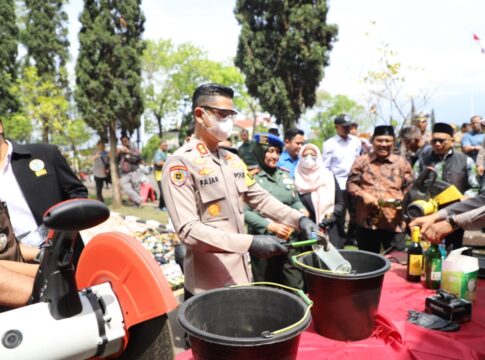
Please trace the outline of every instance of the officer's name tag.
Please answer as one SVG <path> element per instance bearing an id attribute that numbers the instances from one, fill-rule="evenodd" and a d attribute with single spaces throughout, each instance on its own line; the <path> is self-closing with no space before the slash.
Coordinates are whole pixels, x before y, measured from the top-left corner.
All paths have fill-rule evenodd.
<path id="1" fill-rule="evenodd" d="M 219 178 L 216 176 L 211 176 L 213 177 L 209 177 L 202 179 L 200 179 L 200 185 L 203 186 L 209 185 L 214 183 L 219 182 Z"/>

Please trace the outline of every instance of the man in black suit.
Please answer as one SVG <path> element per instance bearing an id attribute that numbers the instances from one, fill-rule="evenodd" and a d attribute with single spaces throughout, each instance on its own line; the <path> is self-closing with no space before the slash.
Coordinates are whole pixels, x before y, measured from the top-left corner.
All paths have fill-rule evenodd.
<path id="1" fill-rule="evenodd" d="M 87 198 L 88 192 L 86 188 L 72 171 L 69 165 L 56 146 L 45 144 L 30 144 L 22 145 L 5 139 L 4 126 L 0 119 L 0 200 L 4 201 L 7 205 L 15 234 L 18 238 L 22 237 L 25 243 L 32 246 L 41 246 L 44 239 L 41 232 L 37 231 L 38 227 L 42 224 L 42 217 L 46 210 L 57 203 L 66 200 L 76 198 Z M 0 279 L 10 279 L 6 281 L 0 281 L 0 305 L 2 301 L 3 286 L 7 287 L 7 293 L 9 284 L 15 284 L 15 272 L 11 272 L 2 276 L 5 272 L 5 267 L 0 266 Z M 84 245 L 82 239 L 78 237 L 75 245 L 73 261 L 76 265 Z M 26 284 L 26 278 L 19 278 L 19 284 Z M 23 289 L 29 287 L 24 285 Z"/>

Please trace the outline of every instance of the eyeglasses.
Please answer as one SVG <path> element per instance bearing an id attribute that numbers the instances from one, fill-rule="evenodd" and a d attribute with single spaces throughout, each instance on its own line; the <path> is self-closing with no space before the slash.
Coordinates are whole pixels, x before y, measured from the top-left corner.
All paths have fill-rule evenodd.
<path id="1" fill-rule="evenodd" d="M 225 119 L 229 120 L 234 121 L 238 113 L 234 110 L 230 109 L 222 109 L 206 105 L 201 105 L 200 107 L 208 110 L 211 111 L 217 115 L 218 119 Z"/>
<path id="2" fill-rule="evenodd" d="M 441 144 L 447 141 L 448 140 L 450 139 L 441 139 L 435 138 L 431 140 L 431 143 L 434 144 L 439 143 Z"/>

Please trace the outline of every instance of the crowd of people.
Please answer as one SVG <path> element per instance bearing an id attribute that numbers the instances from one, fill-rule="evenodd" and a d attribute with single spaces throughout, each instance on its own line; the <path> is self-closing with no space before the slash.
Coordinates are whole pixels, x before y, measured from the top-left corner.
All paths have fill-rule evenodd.
<path id="1" fill-rule="evenodd" d="M 227 284 L 248 281 L 272 281 L 299 288 L 305 288 L 300 272 L 291 265 L 290 258 L 297 250 L 279 245 L 309 238 L 294 219 L 307 219 L 312 229 L 325 231 L 335 248 L 342 248 L 348 244 L 356 245 L 359 249 L 379 253 L 390 249 L 405 250 L 408 228 L 402 211 L 401 204 L 413 182 L 425 168 L 433 167 L 439 180 L 452 184 L 467 197 L 476 196 L 480 191 L 481 178 L 477 172 L 480 149 L 467 144 L 484 143 L 480 127 L 472 125 L 481 117 L 472 117 L 469 131 L 463 126 L 464 134 L 458 134 L 449 123 L 435 123 L 429 132 L 428 116 L 417 114 L 409 127 L 404 127 L 398 135 L 392 125 L 375 126 L 370 140 L 356 135 L 358 126 L 346 113 L 333 118 L 336 134 L 324 142 L 322 149 L 306 142 L 304 130 L 294 128 L 288 129 L 281 138 L 276 130 L 256 134 L 251 138 L 246 128 L 240 132 L 240 143 L 237 148 L 228 139 L 231 134 L 235 114 L 232 101 L 232 90 L 216 84 L 210 84 L 197 89 L 193 99 L 195 133 L 188 142 L 167 159 L 162 182 L 168 211 L 179 237 L 187 247 L 186 265 L 186 299 L 196 293 Z M 448 250 L 462 246 L 463 229 L 455 229 L 444 237 Z M 276 200 L 272 209 L 266 206 L 274 201 L 259 194 L 263 190 Z M 456 147 L 455 140 L 461 135 L 462 145 Z M 432 227 L 428 225 L 422 232 L 429 235 Z M 258 193 L 258 202 L 253 201 L 254 192 Z M 476 161 L 470 156 L 476 151 Z"/>
<path id="2" fill-rule="evenodd" d="M 293 249 L 288 243 L 313 237 L 315 232 L 325 231 L 334 247 L 342 249 L 346 244 L 356 245 L 359 249 L 378 253 L 391 249 L 403 250 L 408 229 L 400 205 L 413 182 L 426 168 L 433 168 L 439 179 L 453 185 L 475 204 L 468 206 L 464 202 L 410 223 L 422 226 L 423 234 L 432 241 L 444 240 L 448 249 L 462 246 L 464 230 L 485 213 L 480 207 L 485 201 L 482 191 L 485 149 L 482 119 L 478 115 L 471 118 L 469 131 L 464 125 L 460 133 L 447 123 L 435 123 L 429 132 L 427 117 L 420 114 L 411 120 L 413 125 L 403 128 L 398 135 L 392 126 L 382 125 L 374 127 L 370 141 L 357 135 L 358 125 L 346 113 L 333 118 L 336 135 L 326 140 L 321 148 L 306 142 L 305 133 L 297 128 L 286 129 L 282 139 L 277 129 L 254 135 L 251 140 L 247 129 L 240 132 L 241 145 L 237 148 L 226 141 L 231 137 L 236 112 L 233 103 L 234 90 L 218 84 L 204 84 L 197 88 L 192 99 L 193 133 L 173 155 L 167 154 L 167 143 L 162 141 L 152 160 L 160 194 L 160 208 L 167 210 L 179 238 L 185 246 L 183 265 L 185 280 L 185 299 L 203 291 L 231 284 L 239 284 L 254 281 L 272 281 L 301 289 L 305 287 L 302 275 L 290 262 L 290 257 L 301 250 Z M 23 147 L 5 139 L 2 130 L 0 142 L 3 189 L 10 188 L 15 191 L 0 192 L 0 199 L 8 204 L 15 235 L 20 239 L 27 234 L 24 244 L 38 248 L 35 238 L 41 212 L 58 201 L 74 197 L 87 197 L 87 190 L 71 171 L 66 161 L 49 146 L 40 145 Z M 134 205 L 140 206 L 140 166 L 143 162 L 139 152 L 131 143 L 128 136 L 123 135 L 117 153 L 122 188 Z M 97 200 L 103 201 L 102 188 L 109 176 L 109 155 L 100 141 L 93 158 Z M 50 187 L 53 193 L 31 195 L 22 187 L 54 179 L 46 174 L 56 174 L 60 188 Z M 25 301 L 25 293 L 14 293 L 0 280 L 1 293 L 10 294 L 7 300 L 0 299 L 0 305 L 15 306 Z M 32 280 L 21 272 L 18 283 L 29 287 Z M 0 262 L 0 272 L 5 271 L 12 277 L 11 271 Z M 21 197 L 24 202 L 12 202 L 11 196 Z M 21 170 L 14 169 L 16 161 L 23 164 Z M 472 209 L 476 211 L 470 215 L 457 216 Z M 20 177 L 18 171 L 23 171 L 27 177 Z"/>

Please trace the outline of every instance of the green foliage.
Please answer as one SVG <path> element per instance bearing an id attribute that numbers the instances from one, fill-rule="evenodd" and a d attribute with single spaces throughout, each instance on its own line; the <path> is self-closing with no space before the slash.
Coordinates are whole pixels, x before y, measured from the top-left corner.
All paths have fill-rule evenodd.
<path id="1" fill-rule="evenodd" d="M 112 1 L 104 0 L 86 0 L 83 11 L 80 17 L 81 27 L 79 36 L 80 44 L 79 54 L 76 65 L 76 84 L 75 97 L 79 110 L 87 124 L 101 134 L 105 134 L 108 128 L 114 130 L 118 126 L 130 132 L 140 126 L 140 117 L 143 112 L 143 105 L 141 89 L 141 56 L 144 46 L 141 38 L 144 28 L 144 17 L 141 12 L 139 0 Z"/>
<path id="2" fill-rule="evenodd" d="M 131 133 L 140 126 L 140 117 L 144 110 L 141 86 L 141 60 L 144 44 L 141 38 L 144 30 L 144 17 L 140 8 L 141 0 L 85 0 L 83 11 L 80 16 L 81 28 L 79 35 L 80 48 L 75 69 L 76 73 L 76 82 L 75 99 L 80 113 L 85 122 L 97 132 L 101 138 L 109 138 L 110 154 L 110 162 L 114 193 L 114 206 L 121 206 L 121 193 L 119 180 L 115 171 L 116 131 L 118 127 Z"/>
<path id="3" fill-rule="evenodd" d="M 14 113 L 3 119 L 5 130 L 6 137 L 13 140 L 17 142 L 21 142 L 25 143 L 31 141 L 31 136 L 33 129 L 31 119 L 24 113 L 18 112 Z"/>
<path id="4" fill-rule="evenodd" d="M 147 164 L 151 164 L 156 150 L 159 148 L 160 142 L 160 137 L 157 135 L 153 135 L 147 142 L 143 148 L 141 154 L 142 157 Z"/>
<path id="5" fill-rule="evenodd" d="M 25 0 L 25 15 L 23 18 L 25 25 L 21 34 L 22 41 L 26 48 L 27 52 L 25 66 L 28 67 L 35 65 L 38 75 L 44 80 L 55 84 L 63 90 L 66 100 L 69 96 L 68 81 L 67 71 L 65 67 L 69 57 L 69 51 L 68 30 L 66 24 L 68 19 L 67 14 L 63 9 L 67 0 Z M 41 117 L 37 119 L 42 122 L 42 140 L 49 143 L 49 138 L 52 134 L 51 125 L 48 118 Z M 34 60 L 33 65 L 31 60 Z"/>
<path id="6" fill-rule="evenodd" d="M 295 125 L 304 111 L 314 105 L 316 100 L 315 92 L 324 74 L 324 67 L 328 65 L 329 53 L 337 33 L 337 26 L 326 24 L 328 7 L 325 0 L 237 0 L 235 14 L 241 28 L 238 49 L 235 63 L 244 73 L 249 94 L 259 99 L 262 108 L 277 118 L 278 125 L 282 123 L 285 129 Z"/>
<path id="7" fill-rule="evenodd" d="M 26 11 L 25 24 L 25 30 L 22 35 L 22 41 L 27 50 L 27 62 L 31 59 L 35 60 L 35 65 L 40 76 L 53 80 L 63 88 L 67 89 L 68 85 L 67 73 L 64 69 L 69 58 L 69 54 L 68 50 L 69 46 L 67 23 L 68 19 L 67 13 L 63 10 L 66 0 L 25 0 Z"/>
<path id="8" fill-rule="evenodd" d="M 14 0 L 4 0 L 0 9 L 0 117 L 6 117 L 17 111 L 19 106 L 18 99 L 12 94 L 11 90 L 12 84 L 16 81 L 17 75 L 17 63 L 16 59 L 17 55 L 18 29 L 16 23 L 15 4 Z"/>
<path id="9" fill-rule="evenodd" d="M 231 87 L 236 91 L 235 104 L 238 109 L 247 108 L 248 95 L 245 88 L 243 75 L 236 67 L 209 60 L 205 52 L 191 44 L 185 43 L 176 46 L 169 40 L 161 39 L 157 41 L 147 41 L 143 57 L 143 67 L 144 81 L 143 85 L 146 113 L 146 125 L 147 129 L 157 128 L 159 137 L 163 135 L 163 131 L 177 127 L 180 117 L 176 110 L 183 110 L 181 129 L 183 134 L 191 120 L 190 101 L 195 88 L 203 82 L 217 82 Z M 155 126 L 151 124 L 153 119 L 155 122 Z"/>
<path id="10" fill-rule="evenodd" d="M 63 123 L 56 123 L 56 126 L 54 128 L 53 139 L 52 139 L 55 144 L 62 145 L 69 145 L 73 147 L 77 147 L 83 144 L 89 140 L 92 135 L 87 126 L 85 122 L 81 119 L 76 119 L 66 118 Z"/>
<path id="11" fill-rule="evenodd" d="M 360 128 L 365 128 L 368 122 L 366 119 L 365 111 L 364 107 L 358 104 L 358 103 L 344 95 L 337 95 L 333 96 L 326 92 L 317 92 L 317 102 L 313 110 L 317 113 L 310 120 L 311 126 L 314 136 L 310 141 L 321 148 L 321 146 L 325 140 L 335 135 L 334 118 L 338 115 L 343 113 L 348 114 L 358 123 Z"/>
<path id="12" fill-rule="evenodd" d="M 20 101 L 21 105 L 21 109 L 20 114 L 15 115 L 20 119 L 27 118 L 40 126 L 39 131 L 43 131 L 45 127 L 49 128 L 51 133 L 64 131 L 68 120 L 67 115 L 69 104 L 62 89 L 56 85 L 53 81 L 41 78 L 38 73 L 36 67 L 25 67 L 21 78 L 18 79 L 16 83 L 12 88 L 12 93 L 16 95 Z"/>

